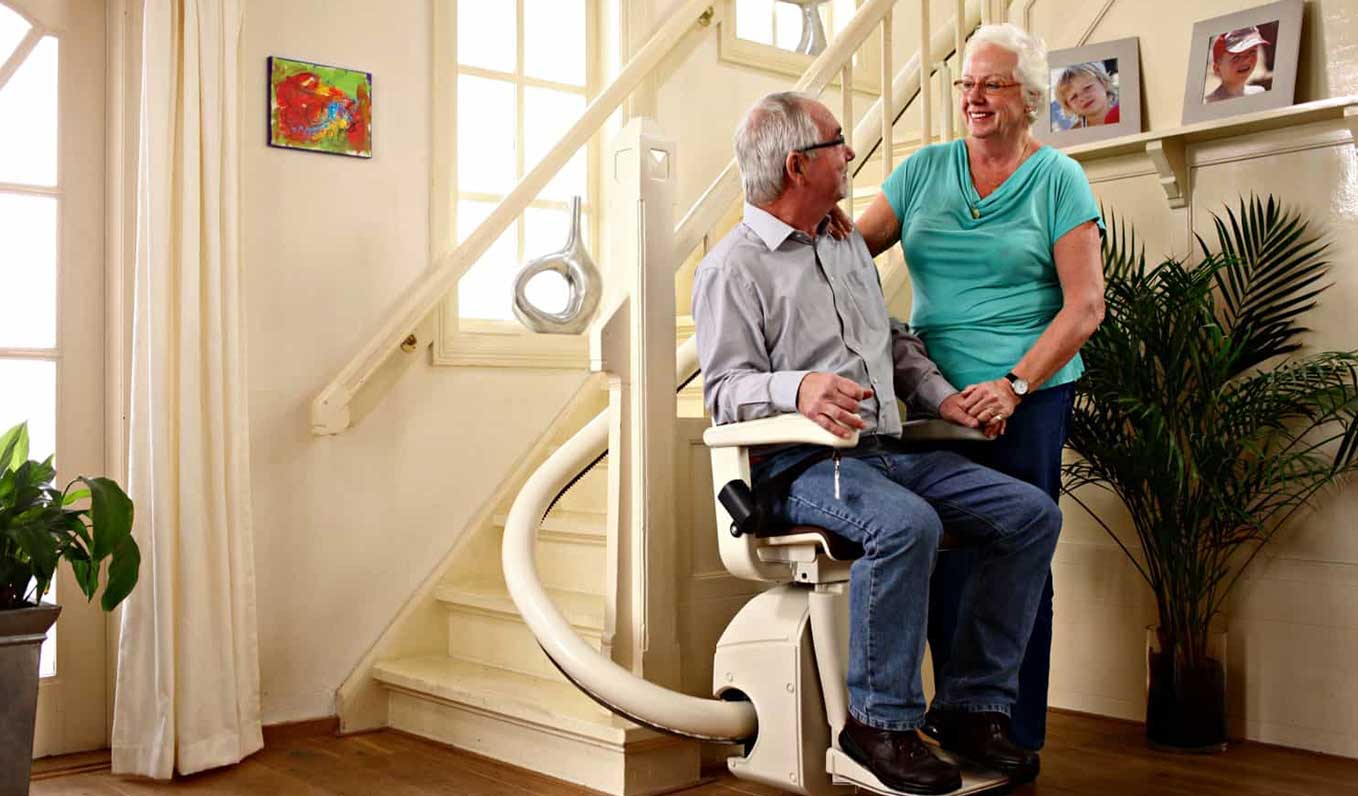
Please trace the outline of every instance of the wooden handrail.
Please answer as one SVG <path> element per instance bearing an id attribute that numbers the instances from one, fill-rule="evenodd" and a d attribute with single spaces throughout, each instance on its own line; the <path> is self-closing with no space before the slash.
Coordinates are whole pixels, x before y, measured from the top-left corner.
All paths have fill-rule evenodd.
<path id="1" fill-rule="evenodd" d="M 957 41 L 962 40 L 980 24 L 980 12 L 985 0 L 974 0 L 966 3 L 966 17 L 963 21 L 963 34 L 959 36 L 955 34 L 957 20 L 953 16 L 947 25 L 931 34 L 931 52 L 923 62 L 931 64 L 944 60 L 957 46 Z M 881 141 L 882 106 L 880 99 L 868 108 L 855 128 L 853 142 L 858 158 L 855 174 L 863 167 Z M 921 54 L 917 52 L 906 62 L 893 81 L 891 106 L 899 115 L 908 105 L 910 100 L 920 89 L 925 82 L 920 70 Z"/>
<path id="2" fill-rule="evenodd" d="M 856 13 L 819 56 L 815 59 L 795 85 L 793 90 L 819 95 L 851 58 L 897 0 L 869 0 L 857 9 Z M 676 226 L 674 236 L 677 254 L 676 265 L 681 264 L 725 214 L 740 195 L 740 182 L 738 164 L 733 157 Z"/>
<path id="3" fill-rule="evenodd" d="M 681 264 L 740 197 L 739 171 L 734 157 L 703 193 L 676 228 L 676 265 Z M 842 57 L 845 49 L 836 47 L 841 38 L 861 30 L 852 25 L 866 12 L 872 14 L 868 30 L 886 16 L 879 4 L 864 3 L 850 24 L 822 54 L 798 83 L 798 90 L 818 94 L 841 66 L 821 61 L 833 51 Z M 946 26 L 932 35 L 928 63 L 944 60 L 956 47 L 956 43 L 979 24 L 982 0 L 966 1 L 966 17 L 963 21 L 963 35 L 955 34 L 957 20 L 955 15 Z M 880 96 L 855 125 L 852 141 L 859 158 L 857 173 L 882 140 L 883 108 Z M 920 53 L 911 57 L 897 74 L 891 85 L 891 109 L 904 109 L 921 86 Z M 677 369 L 686 376 L 697 371 L 698 365 L 696 346 L 690 337 L 677 351 Z M 867 34 L 862 33 L 855 46 L 846 51 L 850 58 Z"/>
<path id="4" fill-rule="evenodd" d="M 632 58 L 615 79 L 586 109 L 573 126 L 459 247 L 443 257 L 406 292 L 377 333 L 370 336 L 361 349 L 311 402 L 311 427 L 314 435 L 338 434 L 350 425 L 350 400 L 390 356 L 398 350 L 402 341 L 430 314 L 468 268 L 472 266 L 561 169 L 578 148 L 594 135 L 606 120 L 695 25 L 712 0 L 687 0 Z"/>
<path id="5" fill-rule="evenodd" d="M 679 222 L 674 233 L 676 248 L 676 267 L 680 266 L 740 197 L 740 183 L 738 165 L 733 157 Z M 816 59 L 796 85 L 795 89 L 818 95 L 853 54 L 895 3 L 874 0 L 861 6 L 849 24 Z M 942 60 L 955 49 L 955 40 L 962 38 L 979 24 L 981 6 L 985 0 L 973 0 L 967 3 L 962 37 L 955 36 L 956 17 L 931 37 L 932 52 L 926 63 Z M 852 143 L 860 159 L 859 169 L 881 141 L 882 105 L 880 97 L 864 114 L 854 128 Z M 918 52 L 905 63 L 892 82 L 891 109 L 903 109 L 921 85 L 920 57 Z"/>
<path id="6" fill-rule="evenodd" d="M 311 431 L 318 435 L 338 434 L 350 426 L 350 401 L 410 333 L 436 308 L 439 302 L 589 138 L 696 23 L 713 0 L 688 0 L 654 35 L 601 94 L 593 100 L 573 126 L 459 247 L 443 257 L 405 293 L 380 329 L 311 402 Z M 885 19 L 898 0 L 867 0 L 794 85 L 796 90 L 818 95 L 841 71 L 875 28 Z M 740 197 L 739 169 L 733 157 L 675 227 L 676 265 L 681 264 Z M 932 51 L 923 60 L 917 52 L 892 81 L 890 108 L 902 109 L 922 85 L 921 63 L 930 64 L 945 57 L 954 48 L 956 17 L 951 24 L 931 37 Z M 856 124 L 851 142 L 864 160 L 880 142 L 884 122 L 880 97 Z M 964 31 L 973 29 L 979 16 L 968 2 Z M 979 9 L 985 0 L 973 0 Z"/>

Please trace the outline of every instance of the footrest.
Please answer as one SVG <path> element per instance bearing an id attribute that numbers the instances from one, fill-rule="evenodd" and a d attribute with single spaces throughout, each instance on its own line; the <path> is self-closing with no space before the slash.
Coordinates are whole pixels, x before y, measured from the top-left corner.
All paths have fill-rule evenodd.
<path id="1" fill-rule="evenodd" d="M 887 796 L 910 796 L 909 792 L 894 790 L 884 785 L 866 768 L 841 751 L 832 747 L 826 752 L 826 769 L 835 785 L 855 786 L 863 790 Z M 946 796 L 963 796 L 969 794 L 980 794 L 1004 791 L 1008 786 L 1008 779 L 1002 774 L 964 764 L 962 766 L 962 787 L 951 792 Z M 935 748 L 935 752 L 954 762 L 959 761 Z"/>

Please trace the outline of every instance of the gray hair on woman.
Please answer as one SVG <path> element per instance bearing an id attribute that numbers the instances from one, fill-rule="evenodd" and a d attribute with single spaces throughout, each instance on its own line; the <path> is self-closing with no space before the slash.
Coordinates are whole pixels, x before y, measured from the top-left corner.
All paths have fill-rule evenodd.
<path id="1" fill-rule="evenodd" d="M 1102 85 L 1107 95 L 1109 108 L 1117 103 L 1118 93 L 1111 76 L 1101 62 L 1095 61 L 1069 66 L 1063 70 L 1056 82 L 1055 93 L 1061 108 L 1069 115 L 1073 117 L 1079 116 L 1068 104 L 1068 99 L 1063 92 L 1064 88 L 1073 81 L 1085 76 L 1091 77 Z"/>
<path id="2" fill-rule="evenodd" d="M 1049 77 L 1046 45 L 1041 38 L 1032 35 L 1013 23 L 982 25 L 967 42 L 965 64 L 976 47 L 983 44 L 994 44 L 1016 54 L 1018 59 L 1014 77 L 1022 86 L 1029 125 L 1035 122 L 1049 87 Z"/>
<path id="3" fill-rule="evenodd" d="M 736 130 L 734 144 L 747 203 L 759 206 L 771 203 L 784 189 L 786 156 L 793 150 L 817 143 L 820 133 L 809 111 L 809 103 L 816 101 L 810 95 L 798 92 L 780 92 L 767 95 L 752 106 Z M 813 151 L 805 154 L 813 158 L 819 153 Z"/>

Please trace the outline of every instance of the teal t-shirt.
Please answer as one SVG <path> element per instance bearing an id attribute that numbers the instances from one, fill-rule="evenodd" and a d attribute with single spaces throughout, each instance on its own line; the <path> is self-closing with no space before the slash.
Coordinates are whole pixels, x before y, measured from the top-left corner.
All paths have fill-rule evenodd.
<path id="1" fill-rule="evenodd" d="M 1057 240 L 1080 224 L 1093 219 L 1104 230 L 1098 206 L 1080 165 L 1048 145 L 1040 148 L 991 194 L 980 199 L 971 178 L 965 139 L 924 147 L 899 165 L 881 187 L 901 225 L 901 244 L 914 291 L 910 324 L 945 377 L 957 387 L 1004 377 L 1032 346 L 1064 304 L 1052 251 Z M 1042 385 L 1047 388 L 1076 380 L 1085 370 L 1078 354 Z"/>

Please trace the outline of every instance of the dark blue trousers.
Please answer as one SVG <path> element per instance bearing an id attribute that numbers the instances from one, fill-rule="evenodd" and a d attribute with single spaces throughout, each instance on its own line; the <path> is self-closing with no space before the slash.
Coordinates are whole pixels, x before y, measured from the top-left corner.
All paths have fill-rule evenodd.
<path id="1" fill-rule="evenodd" d="M 1006 433 L 995 441 L 966 443 L 950 447 L 975 461 L 1040 488 L 1059 503 L 1061 460 L 1073 407 L 1074 386 L 1073 382 L 1033 393 L 1022 401 L 1008 422 Z M 1040 749 L 1045 741 L 1047 700 L 1052 636 L 1052 580 L 1049 572 L 1020 671 L 1018 699 L 1011 712 L 1011 738 L 1016 744 L 1032 749 Z M 956 627 L 961 590 L 978 559 L 975 550 L 961 549 L 939 556 L 931 581 L 928 637 L 934 671 L 941 672 L 947 664 Z"/>

